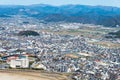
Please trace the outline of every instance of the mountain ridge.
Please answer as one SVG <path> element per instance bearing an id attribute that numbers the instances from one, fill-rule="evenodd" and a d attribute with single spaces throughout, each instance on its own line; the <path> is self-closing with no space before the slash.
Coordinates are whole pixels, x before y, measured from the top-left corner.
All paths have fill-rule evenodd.
<path id="1" fill-rule="evenodd" d="M 49 22 L 56 22 L 60 21 L 71 22 L 75 22 L 87 24 L 92 24 L 101 25 L 109 27 L 115 27 L 116 25 L 120 25 L 120 8 L 116 7 L 106 6 L 97 6 L 81 5 L 67 5 L 57 6 L 53 6 L 46 4 L 35 4 L 33 5 L 16 5 L 0 6 L 0 15 L 4 15 L 8 16 L 13 15 L 25 15 L 29 17 L 32 17 Z"/>

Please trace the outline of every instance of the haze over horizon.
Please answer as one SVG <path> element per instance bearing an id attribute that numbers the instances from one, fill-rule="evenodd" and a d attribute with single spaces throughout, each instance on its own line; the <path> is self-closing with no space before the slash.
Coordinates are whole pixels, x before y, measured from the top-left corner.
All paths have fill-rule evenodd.
<path id="1" fill-rule="evenodd" d="M 27 1 L 21 0 L 22 1 L 18 0 L 0 0 L 0 5 L 25 5 L 40 4 L 45 4 L 57 6 L 64 5 L 72 4 L 76 5 L 74 4 L 87 5 L 96 6 L 100 5 L 103 6 L 107 6 L 120 7 L 120 0 L 91 0 L 93 1 L 87 0 L 83 0 L 85 1 L 81 0 L 73 0 L 75 1 L 71 0 L 63 0 L 65 1 L 61 0 L 62 1 L 56 0 L 43 0 L 45 1 L 41 0 L 43 1 L 39 0 L 25 0 Z"/>

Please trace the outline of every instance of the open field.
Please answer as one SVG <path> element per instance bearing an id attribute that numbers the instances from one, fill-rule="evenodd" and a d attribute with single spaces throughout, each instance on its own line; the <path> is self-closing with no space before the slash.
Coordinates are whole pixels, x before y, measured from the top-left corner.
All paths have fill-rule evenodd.
<path id="1" fill-rule="evenodd" d="M 120 48 L 120 44 L 110 42 L 106 41 L 107 42 L 88 42 L 91 44 L 95 44 L 106 47 L 113 48 Z"/>
<path id="2" fill-rule="evenodd" d="M 88 27 L 84 26 L 86 27 L 82 27 L 78 29 L 62 29 L 58 31 L 56 31 L 49 29 L 42 30 L 40 31 L 54 33 L 54 34 L 67 35 L 77 35 L 75 36 L 80 35 L 81 35 L 87 38 L 89 37 L 95 39 L 102 38 L 107 34 L 110 32 L 113 32 L 118 30 L 118 28 L 107 28 L 93 27 Z"/>
<path id="3" fill-rule="evenodd" d="M 68 78 L 66 75 L 56 73 L 52 73 L 40 72 L 36 72 L 32 71 L 34 72 L 28 71 L 20 71 L 14 70 L 16 71 L 9 70 L 11 71 L 4 70 L 0 70 L 0 80 L 71 80 L 69 79 Z"/>

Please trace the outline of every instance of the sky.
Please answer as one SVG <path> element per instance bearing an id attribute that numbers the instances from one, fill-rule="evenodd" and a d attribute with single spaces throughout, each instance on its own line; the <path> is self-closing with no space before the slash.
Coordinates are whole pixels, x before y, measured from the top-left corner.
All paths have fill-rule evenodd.
<path id="1" fill-rule="evenodd" d="M 92 6 L 100 5 L 107 6 L 111 6 L 120 7 L 120 0 L 0 0 L 0 5 L 24 5 L 39 4 L 46 4 L 58 6 L 60 5 L 73 4 L 90 5 L 94 5 Z"/>

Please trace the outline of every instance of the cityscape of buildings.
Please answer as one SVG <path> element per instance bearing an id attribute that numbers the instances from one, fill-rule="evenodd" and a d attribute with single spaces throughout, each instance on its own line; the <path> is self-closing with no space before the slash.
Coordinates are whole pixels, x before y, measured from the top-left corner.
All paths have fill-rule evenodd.
<path id="1" fill-rule="evenodd" d="M 116 31 L 119 29 L 117 28 L 109 28 L 98 25 L 98 26 L 91 24 L 70 23 L 60 22 L 56 23 L 54 22 L 46 23 L 42 21 L 28 17 L 14 16 L 16 17 L 10 18 L 0 18 L 0 69 L 18 68 L 37 69 L 44 70 L 50 72 L 51 72 L 72 73 L 71 78 L 77 80 L 119 80 L 120 78 L 120 39 L 116 38 L 110 39 L 106 39 L 105 36 L 108 32 L 112 31 Z M 24 36 L 26 35 L 20 36 L 18 35 L 20 31 L 26 31 L 29 30 L 35 31 L 39 34 L 38 36 L 34 36 L 30 35 L 31 36 Z M 97 44 L 101 42 L 110 43 L 108 44 L 101 44 L 103 45 Z M 91 30 L 96 29 L 96 32 Z"/>

